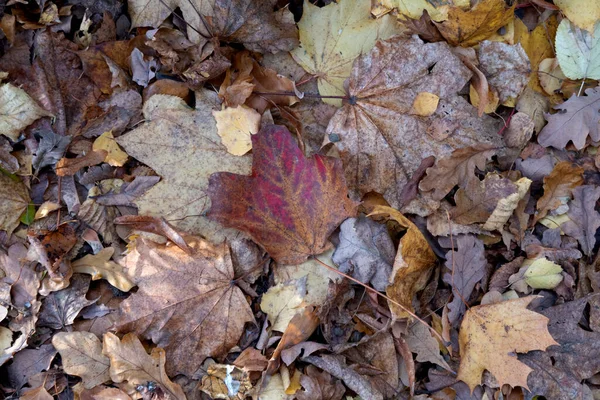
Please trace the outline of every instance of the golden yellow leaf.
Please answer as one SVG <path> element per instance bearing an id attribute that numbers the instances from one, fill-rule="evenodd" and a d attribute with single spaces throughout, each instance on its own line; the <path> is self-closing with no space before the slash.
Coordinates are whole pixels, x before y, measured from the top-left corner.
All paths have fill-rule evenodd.
<path id="1" fill-rule="evenodd" d="M 402 305 L 408 310 L 413 311 L 412 301 L 415 294 L 424 288 L 429 278 L 432 268 L 437 263 L 437 258 L 421 231 L 407 218 L 398 211 L 390 207 L 377 205 L 370 215 L 387 215 L 407 229 L 406 234 L 402 237 L 394 263 L 393 280 L 386 290 L 388 296 Z M 390 307 L 396 318 L 402 318 L 410 316 L 404 310 L 392 303 Z"/>
<path id="2" fill-rule="evenodd" d="M 240 156 L 245 154 L 252 149 L 251 135 L 259 132 L 261 115 L 255 110 L 246 106 L 242 105 L 237 107 L 228 107 L 221 110 L 212 112 L 216 122 L 217 132 L 228 152 L 234 155 Z"/>
<path id="3" fill-rule="evenodd" d="M 518 360 L 515 353 L 524 353 L 535 350 L 544 350 L 549 346 L 558 344 L 548 332 L 548 318 L 526 308 L 536 296 L 526 297 L 494 304 L 473 307 L 468 310 L 461 324 L 459 335 L 459 340 L 461 359 L 457 379 L 461 380 L 467 384 L 471 390 L 481 383 L 482 374 L 486 369 L 493 374 L 500 386 L 508 384 L 514 387 L 519 386 L 527 388 L 527 377 L 532 369 Z"/>
<path id="4" fill-rule="evenodd" d="M 452 45 L 456 46 L 469 47 L 478 44 L 479 42 L 488 38 L 500 28 L 508 24 L 514 17 L 514 6 L 506 9 L 504 0 L 483 0 L 467 11 L 465 11 L 458 7 L 451 7 L 448 12 L 448 20 L 436 24 L 443 37 Z"/>
<path id="5" fill-rule="evenodd" d="M 595 23 L 600 20 L 600 2 L 596 1 L 582 0 L 555 0 L 554 4 L 558 6 L 565 15 L 571 22 L 579 27 L 588 31 L 589 32 L 593 32 Z"/>
<path id="6" fill-rule="evenodd" d="M 121 150 L 121 149 L 115 140 L 111 130 L 104 133 L 95 140 L 93 144 L 93 150 L 105 150 L 107 153 L 106 157 L 104 161 L 112 166 L 123 166 L 126 162 L 128 158 L 128 154 Z"/>
<path id="7" fill-rule="evenodd" d="M 412 106 L 411 114 L 415 114 L 421 116 L 430 116 L 436 111 L 439 101 L 439 96 L 432 93 L 425 92 L 421 92 L 417 94 Z"/>
<path id="8" fill-rule="evenodd" d="M 499 105 L 499 100 L 498 93 L 494 90 L 490 90 L 488 93 L 488 100 L 484 108 L 483 112 L 487 114 L 493 113 Z M 471 83 L 469 93 L 470 101 L 473 106 L 478 108 L 480 103 L 479 95 L 474 87 Z"/>
<path id="9" fill-rule="evenodd" d="M 337 3 L 333 3 L 321 8 L 306 0 L 304 6 L 302 18 L 298 24 L 301 46 L 293 50 L 290 55 L 309 73 L 317 76 L 319 93 L 324 96 L 336 95 L 341 97 L 345 94 L 343 84 L 350 74 L 353 62 L 358 56 L 371 50 L 377 40 L 387 39 L 400 31 L 399 25 L 395 19 L 388 15 L 378 19 L 372 19 L 370 12 L 371 4 L 370 0 L 341 0 Z M 325 103 L 341 106 L 341 99 L 323 99 Z"/>
<path id="10" fill-rule="evenodd" d="M 114 252 L 114 248 L 109 247 L 103 249 L 95 255 L 89 254 L 78 260 L 72 262 L 73 272 L 78 273 L 86 273 L 92 275 L 92 280 L 105 279 L 113 286 L 124 292 L 128 292 L 134 285 L 124 271 L 122 266 L 110 260 Z"/>
<path id="11" fill-rule="evenodd" d="M 303 310 L 302 304 L 305 294 L 305 290 L 293 282 L 287 285 L 281 284 L 270 287 L 268 291 L 263 295 L 261 302 L 261 310 L 267 314 L 272 329 L 277 331 L 284 332 L 292 319 L 295 315 Z"/>

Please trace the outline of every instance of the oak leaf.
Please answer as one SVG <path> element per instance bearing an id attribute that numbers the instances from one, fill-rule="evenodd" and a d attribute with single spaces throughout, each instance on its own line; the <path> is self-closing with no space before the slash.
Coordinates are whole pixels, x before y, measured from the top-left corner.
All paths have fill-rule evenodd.
<path id="1" fill-rule="evenodd" d="M 108 332 L 104 334 L 103 348 L 102 353 L 110 359 L 110 377 L 116 384 L 127 380 L 131 385 L 144 384 L 148 382 L 154 382 L 160 386 L 169 399 L 181 400 L 185 400 L 186 397 L 181 387 L 170 380 L 165 371 L 165 351 L 160 348 L 154 348 L 149 356 L 144 347 L 138 338 L 132 333 L 127 333 L 121 340 L 115 334 Z"/>
<path id="2" fill-rule="evenodd" d="M 86 389 L 91 389 L 111 379 L 109 372 L 110 360 L 102 354 L 102 345 L 95 334 L 88 332 L 58 332 L 52 338 L 52 345 L 60 352 L 63 367 L 66 373 L 81 377 L 83 385 Z"/>
<path id="3" fill-rule="evenodd" d="M 97 254 L 89 254 L 76 261 L 72 262 L 73 273 L 86 273 L 92 275 L 92 280 L 105 279 L 113 286 L 124 292 L 129 291 L 134 285 L 123 270 L 122 266 L 110 260 L 114 252 L 114 247 L 101 249 Z"/>
<path id="4" fill-rule="evenodd" d="M 175 245 L 160 245 L 140 239 L 136 240 L 135 247 L 123 260 L 129 274 L 138 287 L 138 291 L 121 303 L 116 323 L 118 330 L 122 332 L 133 332 L 152 341 L 167 351 L 167 370 L 170 374 L 181 373 L 192 375 L 207 356 L 222 356 L 236 344 L 242 333 L 245 322 L 254 322 L 254 316 L 241 290 L 233 284 L 233 268 L 228 247 L 224 244 L 215 246 L 199 238 L 188 237 L 188 245 L 193 250 L 190 256 Z"/>
<path id="5" fill-rule="evenodd" d="M 472 392 L 477 385 L 481 384 L 482 374 L 486 369 L 492 373 L 500 386 L 505 384 L 527 388 L 527 378 L 532 369 L 518 360 L 514 353 L 526 353 L 533 350 L 544 350 L 549 346 L 558 344 L 548 332 L 548 318 L 526 308 L 535 297 L 535 295 L 494 304 L 473 307 L 468 310 L 461 324 L 459 335 L 459 340 L 461 360 L 457 377 L 468 385 Z"/>
<path id="6" fill-rule="evenodd" d="M 568 235 L 575 238 L 579 241 L 581 248 L 586 255 L 590 256 L 596 244 L 596 232 L 600 225 L 600 213 L 595 210 L 595 206 L 600 196 L 600 187 L 588 185 L 584 185 L 578 187 L 573 190 L 574 199 L 570 202 L 568 214 L 569 221 L 561 225 L 561 229 Z"/>
<path id="7" fill-rule="evenodd" d="M 544 194 L 537 201 L 536 207 L 538 211 L 534 219 L 534 223 L 546 216 L 548 212 L 557 209 L 561 204 L 565 204 L 571 197 L 573 189 L 579 186 L 583 183 L 583 176 L 584 168 L 575 166 L 566 160 L 555 165 L 551 173 L 543 179 Z"/>
<path id="8" fill-rule="evenodd" d="M 350 74 L 353 62 L 358 56 L 367 52 L 373 47 L 376 41 L 386 39 L 399 32 L 398 25 L 393 17 L 386 15 L 379 19 L 373 19 L 370 14 L 371 1 L 367 0 L 342 0 L 337 3 L 331 3 L 324 7 L 319 7 L 306 0 L 304 4 L 302 17 L 299 23 L 300 47 L 294 49 L 291 53 L 295 60 L 309 73 L 317 77 L 319 92 L 322 96 L 344 96 L 344 82 Z M 338 99 L 323 99 L 324 102 L 340 106 L 342 101 Z"/>
<path id="9" fill-rule="evenodd" d="M 570 140 L 579 151 L 585 147 L 588 136 L 595 142 L 600 140 L 600 113 L 597 111 L 600 104 L 600 90 L 595 88 L 585 90 L 586 96 L 576 96 L 575 94 L 565 102 L 554 107 L 558 111 L 554 114 L 545 114 L 548 123 L 541 131 L 538 136 L 538 143 L 545 147 L 552 146 L 559 149 L 564 149 Z"/>
<path id="10" fill-rule="evenodd" d="M 42 108 L 22 89 L 11 84 L 0 84 L 0 132 L 13 141 L 17 141 L 20 135 L 22 130 L 38 119 L 45 116 L 51 116 L 53 115 Z"/>
<path id="11" fill-rule="evenodd" d="M 210 206 L 210 201 L 205 192 L 210 174 L 217 171 L 226 171 L 244 174 L 250 173 L 250 156 L 237 157 L 228 153 L 226 147 L 221 144 L 211 107 L 203 101 L 197 101 L 196 110 L 190 109 L 180 97 L 154 94 L 144 105 L 145 124 L 118 138 L 117 141 L 129 155 L 153 168 L 164 179 L 135 200 L 141 215 L 161 216 L 172 221 L 177 227 L 192 233 L 198 233 L 216 242 L 231 233 L 202 216 Z"/>
<path id="12" fill-rule="evenodd" d="M 208 190 L 212 205 L 208 217 L 226 226 L 239 229 L 247 233 L 269 253 L 279 264 L 299 264 L 310 256 L 320 254 L 329 248 L 328 238 L 344 219 L 352 216 L 355 211 L 355 203 L 348 198 L 340 160 L 319 155 L 306 159 L 287 128 L 272 125 L 264 128 L 257 134 L 252 136 L 253 148 L 253 169 L 251 177 L 225 172 L 214 173 L 210 178 Z"/>
<path id="13" fill-rule="evenodd" d="M 19 219 L 30 203 L 30 197 L 26 186 L 16 177 L 10 177 L 0 172 L 0 231 L 5 230 L 9 236 L 19 224 Z"/>

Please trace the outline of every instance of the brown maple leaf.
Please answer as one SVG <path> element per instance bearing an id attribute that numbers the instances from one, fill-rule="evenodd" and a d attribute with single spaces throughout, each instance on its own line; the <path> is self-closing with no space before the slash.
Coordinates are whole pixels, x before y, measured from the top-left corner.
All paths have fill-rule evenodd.
<path id="1" fill-rule="evenodd" d="M 187 243 L 193 254 L 189 255 L 175 245 L 159 245 L 139 239 L 135 242 L 135 248 L 125 257 L 124 262 L 133 280 L 139 287 L 137 292 L 120 304 L 120 310 L 116 323 L 119 331 L 135 333 L 151 340 L 167 352 L 167 373 L 172 374 L 181 373 L 192 375 L 207 356 L 223 356 L 237 343 L 246 322 L 254 322 L 254 316 L 241 290 L 233 283 L 234 275 L 230 252 L 225 244 L 214 246 L 199 238 L 187 237 Z"/>
<path id="2" fill-rule="evenodd" d="M 348 198 L 340 160 L 319 155 L 306 159 L 287 128 L 273 125 L 264 128 L 257 134 L 252 136 L 253 150 L 253 171 L 251 177 L 223 172 L 211 174 L 208 190 L 212 205 L 208 217 L 228 227 L 234 227 L 247 233 L 258 243 L 278 262 L 284 264 L 299 264 L 312 255 L 320 254 L 329 248 L 328 238 L 343 220 L 354 215 L 356 204 Z"/>

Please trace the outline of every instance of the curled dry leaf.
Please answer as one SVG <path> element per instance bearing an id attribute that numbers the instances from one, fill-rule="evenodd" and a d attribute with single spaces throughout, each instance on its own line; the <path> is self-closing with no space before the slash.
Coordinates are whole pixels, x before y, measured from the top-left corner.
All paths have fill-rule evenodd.
<path id="1" fill-rule="evenodd" d="M 89 254 L 76 261 L 72 262 L 73 273 L 86 273 L 92 275 L 92 280 L 105 279 L 113 286 L 124 292 L 128 292 L 134 285 L 124 271 L 122 266 L 110 260 L 115 251 L 113 247 L 101 249 L 97 254 Z"/>
<path id="2" fill-rule="evenodd" d="M 306 159 L 287 128 L 272 125 L 264 128 L 257 134 L 252 136 L 253 148 L 253 169 L 251 177 L 224 172 L 214 173 L 210 178 L 208 190 L 212 205 L 208 217 L 224 225 L 242 230 L 247 233 L 258 243 L 278 262 L 284 264 L 299 264 L 310 256 L 320 254 L 329 248 L 328 237 L 341 222 L 355 213 L 355 203 L 348 198 L 340 160 L 318 155 Z M 236 199 L 233 203 L 228 199 Z"/>
<path id="3" fill-rule="evenodd" d="M 168 397 L 177 400 L 185 400 L 186 396 L 180 386 L 172 382 L 168 377 L 165 371 L 165 351 L 160 348 L 154 348 L 149 356 L 142 344 L 136 336 L 132 333 L 127 333 L 121 340 L 115 334 L 108 332 L 104 334 L 103 348 L 102 353 L 110 359 L 110 377 L 116 384 L 125 381 L 132 385 L 145 384 L 148 382 L 154 382 L 160 386 Z"/>
<path id="4" fill-rule="evenodd" d="M 583 183 L 583 176 L 584 168 L 575 166 L 566 160 L 555 165 L 551 173 L 543 179 L 544 194 L 538 200 L 536 206 L 538 211 L 534 219 L 534 223 L 545 217 L 549 211 L 555 210 L 562 204 L 566 204 L 571 197 L 573 189 L 579 186 Z"/>
<path id="5" fill-rule="evenodd" d="M 200 366 L 203 360 L 209 356 L 217 357 L 226 354 L 239 340 L 246 322 L 254 322 L 254 316 L 242 292 L 233 282 L 234 276 L 229 249 L 225 244 L 214 246 L 199 238 L 190 237 L 187 242 L 193 253 L 189 255 L 174 245 L 160 245 L 137 238 L 135 248 L 124 258 L 123 263 L 128 268 L 128 273 L 140 289 L 121 304 L 116 324 L 120 332 L 132 332 L 149 339 L 167 351 L 167 370 L 170 374 L 181 373 L 192 375 Z"/>
<path id="6" fill-rule="evenodd" d="M 103 149 L 91 151 L 84 156 L 72 159 L 62 158 L 56 163 L 56 174 L 59 176 L 71 176 L 76 174 L 80 170 L 85 167 L 93 166 L 102 163 L 106 159 L 108 152 Z"/>

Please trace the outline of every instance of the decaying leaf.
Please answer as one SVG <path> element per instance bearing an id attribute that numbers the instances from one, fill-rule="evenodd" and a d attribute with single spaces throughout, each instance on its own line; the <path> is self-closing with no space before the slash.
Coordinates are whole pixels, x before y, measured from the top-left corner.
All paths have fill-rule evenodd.
<path id="1" fill-rule="evenodd" d="M 324 371 L 319 371 L 314 365 L 309 365 L 305 370 L 305 374 L 300 378 L 300 382 L 304 390 L 300 391 L 295 394 L 298 400 L 341 400 L 346 390 L 342 383 L 334 378 L 332 378 L 330 374 Z"/>
<path id="2" fill-rule="evenodd" d="M 305 283 L 300 280 L 287 285 L 281 284 L 270 287 L 268 291 L 263 295 L 261 302 L 261 310 L 267 314 L 272 329 L 280 332 L 284 332 L 293 317 L 302 310 L 301 306 L 306 292 Z"/>
<path id="3" fill-rule="evenodd" d="M 107 152 L 106 157 L 103 161 L 110 165 L 115 166 L 123 166 L 128 159 L 128 155 L 121 150 L 114 137 L 111 130 L 100 135 L 94 142 L 92 149 L 95 151 L 100 150 L 104 150 Z"/>
<path id="4" fill-rule="evenodd" d="M 86 389 L 91 389 L 111 379 L 109 372 L 110 362 L 108 358 L 102 354 L 102 345 L 97 336 L 89 332 L 57 332 L 52 339 L 52 344 L 60 353 L 63 367 L 66 373 L 81 377 L 83 385 Z"/>
<path id="5" fill-rule="evenodd" d="M 190 256 L 174 245 L 160 245 L 140 239 L 135 240 L 135 248 L 122 260 L 131 278 L 138 287 L 138 291 L 121 303 L 117 323 L 118 329 L 123 332 L 133 332 L 151 340 L 167 352 L 167 371 L 172 374 L 177 372 L 192 375 L 206 357 L 222 355 L 237 343 L 246 322 L 254 322 L 254 316 L 240 289 L 233 284 L 233 268 L 228 247 L 224 245 L 214 246 L 203 240 L 190 237 L 188 243 L 193 252 Z"/>
<path id="6" fill-rule="evenodd" d="M 32 160 L 32 165 L 35 170 L 38 170 L 46 166 L 53 165 L 62 157 L 71 141 L 71 137 L 67 136 L 61 136 L 56 134 L 51 130 L 45 130 L 40 133 L 41 138 L 37 149 Z"/>
<path id="7" fill-rule="evenodd" d="M 18 390 L 22 388 L 27 382 L 30 377 L 44 370 L 48 370 L 57 352 L 51 344 L 46 344 L 36 348 L 30 348 L 19 351 L 14 357 L 12 362 L 6 369 L 6 373 L 9 383 Z"/>
<path id="8" fill-rule="evenodd" d="M 543 178 L 543 182 L 544 194 L 538 199 L 536 207 L 538 211 L 535 217 L 534 221 L 538 221 L 546 216 L 548 212 L 557 209 L 561 204 L 565 204 L 571 199 L 572 191 L 583 183 L 583 168 L 575 166 L 566 160 L 557 164 L 549 175 Z"/>
<path id="9" fill-rule="evenodd" d="M 505 43 L 485 40 L 480 43 L 478 54 L 481 68 L 487 78 L 488 82 L 498 92 L 500 103 L 512 102 L 511 105 L 515 103 L 522 91 L 528 84 L 531 67 L 528 57 L 524 50 L 520 44 L 513 45 L 509 45 Z"/>
<path id="10" fill-rule="evenodd" d="M 85 167 L 93 166 L 102 163 L 106 159 L 108 152 L 103 149 L 90 151 L 82 157 L 72 158 L 61 158 L 56 164 L 56 174 L 59 176 L 71 176 L 76 174 L 80 170 Z"/>
<path id="11" fill-rule="evenodd" d="M 404 338 L 411 352 L 417 354 L 416 361 L 421 362 L 430 362 L 436 364 L 449 371 L 451 371 L 451 369 L 440 353 L 440 348 L 438 340 L 432 336 L 429 328 L 419 321 L 416 321 L 409 326 L 407 334 Z"/>
<path id="12" fill-rule="evenodd" d="M 584 185 L 578 187 L 573 190 L 574 199 L 571 201 L 568 213 L 569 221 L 561 225 L 561 228 L 566 234 L 575 238 L 579 241 L 581 248 L 586 255 L 590 256 L 596 244 L 596 234 L 597 230 L 600 226 L 600 213 L 595 210 L 595 206 L 600 196 L 600 187 L 588 185 Z"/>
<path id="13" fill-rule="evenodd" d="M 51 116 L 53 115 L 42 108 L 22 89 L 8 83 L 4 84 L 0 84 L 0 133 L 6 136 L 13 141 L 17 141 L 20 135 L 22 130 L 38 119 L 45 116 Z"/>
<path id="14" fill-rule="evenodd" d="M 19 224 L 19 219 L 30 203 L 30 197 L 26 186 L 16 177 L 10 177 L 4 174 L 0 173 L 0 231 L 2 230 L 6 231 L 9 236 Z"/>
<path id="15" fill-rule="evenodd" d="M 310 256 L 320 254 L 329 248 L 328 237 L 341 222 L 355 213 L 355 203 L 348 198 L 340 160 L 319 155 L 305 158 L 287 128 L 272 125 L 264 128 L 257 134 L 252 136 L 253 146 L 253 171 L 251 177 L 224 172 L 211 175 L 208 191 L 212 205 L 208 217 L 226 226 L 234 227 L 247 233 L 258 243 L 278 262 L 284 264 L 299 264 Z M 233 203 L 228 199 L 236 199 Z"/>
<path id="16" fill-rule="evenodd" d="M 342 0 L 337 3 L 333 3 L 321 8 L 308 1 L 304 1 L 303 15 L 299 23 L 300 47 L 290 52 L 295 60 L 309 73 L 317 76 L 318 80 L 319 93 L 323 96 L 344 96 L 343 84 L 350 74 L 353 62 L 358 56 L 367 52 L 373 47 L 376 41 L 386 39 L 399 32 L 398 26 L 394 18 L 387 16 L 377 19 L 371 18 L 370 11 L 371 4 L 369 0 Z M 340 106 L 342 101 L 338 99 L 322 99 L 327 103 Z"/>
<path id="17" fill-rule="evenodd" d="M 85 296 L 88 290 L 90 282 L 90 278 L 84 275 L 77 274 L 72 277 L 68 287 L 59 291 L 52 292 L 44 299 L 38 322 L 39 326 L 46 326 L 55 329 L 61 329 L 72 324 L 79 313 L 82 309 L 94 303 L 96 300 L 87 300 Z"/>
<path id="18" fill-rule="evenodd" d="M 186 396 L 180 386 L 172 382 L 168 377 L 165 371 L 165 351 L 160 348 L 154 348 L 149 356 L 142 344 L 136 336 L 132 333 L 128 333 L 121 339 L 109 332 L 104 334 L 103 348 L 102 353 L 110 359 L 110 377 L 114 382 L 118 383 L 126 381 L 133 385 L 141 384 L 143 385 L 149 382 L 154 382 L 159 385 L 168 396 L 178 400 L 185 400 Z"/>
<path id="19" fill-rule="evenodd" d="M 114 248 L 105 248 L 96 254 L 89 254 L 78 260 L 72 263 L 73 272 L 78 273 L 86 273 L 92 275 L 92 280 L 105 279 L 113 286 L 124 292 L 129 291 L 134 285 L 129 278 L 120 265 L 110 260 L 114 252 Z"/>
<path id="20" fill-rule="evenodd" d="M 559 62 L 562 72 L 570 79 L 600 79 L 600 24 L 596 23 L 594 30 L 589 32 L 581 29 L 575 26 L 567 19 L 563 19 L 559 25 L 556 34 L 556 56 Z"/>
<path id="21" fill-rule="evenodd" d="M 211 364 L 207 370 L 207 375 L 203 376 L 200 390 L 206 393 L 213 399 L 229 399 L 238 396 L 242 397 L 246 395 L 248 391 L 253 387 L 247 371 L 232 365 L 216 364 Z"/>
<path id="22" fill-rule="evenodd" d="M 552 337 L 548 331 L 548 318 L 535 312 L 526 309 L 527 305 L 536 297 L 530 296 L 522 298 L 489 305 L 472 307 L 466 313 L 460 328 L 459 337 L 461 360 L 457 378 L 467 384 L 472 392 L 477 385 L 481 384 L 482 374 L 486 369 L 491 372 L 500 385 L 506 384 L 528 388 L 527 379 L 532 369 L 518 360 L 514 353 L 525 353 L 534 350 L 545 350 L 549 346 L 558 344 Z"/>
<path id="23" fill-rule="evenodd" d="M 242 105 L 237 107 L 229 107 L 219 111 L 213 111 L 213 115 L 216 121 L 217 132 L 221 139 L 223 144 L 231 154 L 240 156 L 245 154 L 252 149 L 251 135 L 255 134 L 259 131 L 261 115 L 255 110 Z"/>

